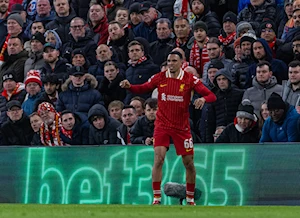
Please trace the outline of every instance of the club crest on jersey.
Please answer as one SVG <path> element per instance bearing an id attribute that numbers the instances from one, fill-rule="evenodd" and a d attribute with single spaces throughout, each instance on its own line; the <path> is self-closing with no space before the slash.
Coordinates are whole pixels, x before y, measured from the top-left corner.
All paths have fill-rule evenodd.
<path id="1" fill-rule="evenodd" d="M 184 88 L 185 84 L 181 84 L 179 88 L 179 92 L 183 92 L 184 90 Z"/>

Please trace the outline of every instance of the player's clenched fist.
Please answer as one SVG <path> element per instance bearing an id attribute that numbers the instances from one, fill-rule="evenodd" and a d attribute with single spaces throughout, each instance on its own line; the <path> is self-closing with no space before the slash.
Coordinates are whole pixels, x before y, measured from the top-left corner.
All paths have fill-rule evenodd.
<path id="1" fill-rule="evenodd" d="M 120 87 L 123 88 L 127 88 L 125 89 L 130 88 L 131 85 L 129 81 L 128 80 L 124 80 L 120 82 Z"/>

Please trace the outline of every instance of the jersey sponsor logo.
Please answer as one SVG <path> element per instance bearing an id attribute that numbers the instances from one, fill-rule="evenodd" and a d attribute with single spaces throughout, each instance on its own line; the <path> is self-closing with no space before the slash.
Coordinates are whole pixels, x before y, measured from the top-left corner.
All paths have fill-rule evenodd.
<path id="1" fill-rule="evenodd" d="M 181 84 L 179 88 L 179 92 L 183 92 L 184 90 L 184 88 L 185 84 Z"/>
<path id="2" fill-rule="evenodd" d="M 166 84 L 160 84 L 160 87 L 166 87 L 168 85 Z"/>
<path id="3" fill-rule="evenodd" d="M 161 96 L 161 100 L 164 101 L 180 102 L 184 102 L 183 96 L 167 95 L 164 93 L 162 93 Z"/>

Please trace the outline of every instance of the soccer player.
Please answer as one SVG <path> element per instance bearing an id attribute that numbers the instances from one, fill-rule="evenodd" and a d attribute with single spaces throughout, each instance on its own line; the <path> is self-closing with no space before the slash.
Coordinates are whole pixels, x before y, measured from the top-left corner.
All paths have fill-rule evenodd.
<path id="1" fill-rule="evenodd" d="M 158 109 L 156 117 L 154 133 L 154 163 L 152 171 L 152 185 L 154 197 L 153 204 L 161 204 L 161 192 L 162 168 L 167 150 L 170 144 L 170 137 L 173 140 L 177 155 L 181 155 L 186 171 L 186 200 L 188 205 L 195 205 L 194 200 L 194 194 L 196 173 L 194 165 L 194 153 L 193 144 L 189 121 L 189 110 L 188 112 L 191 96 L 191 91 L 194 90 L 204 97 L 196 99 L 194 104 L 196 109 L 201 109 L 205 102 L 212 102 L 216 100 L 216 96 L 204 86 L 200 80 L 191 74 L 186 72 L 181 68 L 183 61 L 182 54 L 176 51 L 172 51 L 168 56 L 167 60 L 168 66 L 168 70 L 156 74 L 149 79 L 149 81 L 140 85 L 131 85 L 128 80 L 123 80 L 120 84 L 121 87 L 135 93 L 141 93 L 150 92 L 156 88 L 158 89 Z"/>

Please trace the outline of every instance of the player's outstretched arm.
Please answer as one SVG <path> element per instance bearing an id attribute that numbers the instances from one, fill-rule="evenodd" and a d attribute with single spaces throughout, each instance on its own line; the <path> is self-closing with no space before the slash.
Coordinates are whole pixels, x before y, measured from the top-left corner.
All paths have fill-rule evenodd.
<path id="1" fill-rule="evenodd" d="M 131 86 L 130 82 L 128 80 L 124 80 L 120 82 L 120 87 L 122 88 L 129 89 Z"/>

